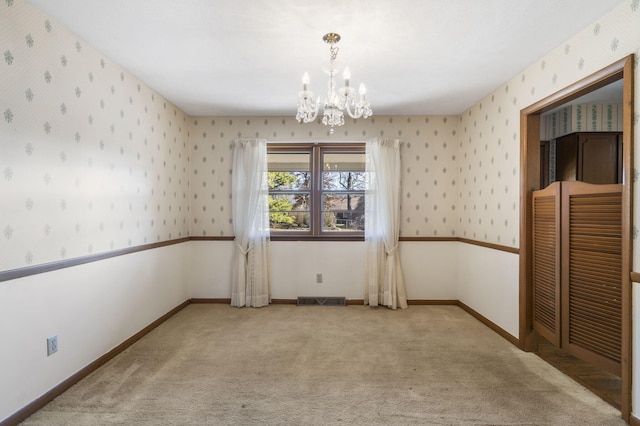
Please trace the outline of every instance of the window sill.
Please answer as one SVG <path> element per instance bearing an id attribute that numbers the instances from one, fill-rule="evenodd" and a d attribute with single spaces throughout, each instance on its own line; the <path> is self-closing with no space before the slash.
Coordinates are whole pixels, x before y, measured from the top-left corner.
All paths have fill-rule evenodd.
<path id="1" fill-rule="evenodd" d="M 276 234 L 272 233 L 270 236 L 270 241 L 324 241 L 328 242 L 347 241 L 359 241 L 364 242 L 364 235 L 359 233 L 359 234 L 352 233 L 348 234 L 340 233 L 342 234 L 336 235 L 327 234 L 321 235 L 311 235 L 307 234 L 303 235 L 298 235 Z"/>

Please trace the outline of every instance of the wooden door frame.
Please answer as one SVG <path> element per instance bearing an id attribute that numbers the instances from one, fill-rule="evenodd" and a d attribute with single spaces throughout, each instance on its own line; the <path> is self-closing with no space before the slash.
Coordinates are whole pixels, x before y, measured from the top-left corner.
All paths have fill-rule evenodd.
<path id="1" fill-rule="evenodd" d="M 524 350 L 531 351 L 536 349 L 537 341 L 532 325 L 533 312 L 532 273 L 532 214 L 531 209 L 532 191 L 540 189 L 540 114 L 559 106 L 618 80 L 623 79 L 623 147 L 622 172 L 622 254 L 622 333 L 621 376 L 622 382 L 621 411 L 622 417 L 626 422 L 630 422 L 632 387 L 632 293 L 630 274 L 632 269 L 633 148 L 634 86 L 633 69 L 634 57 L 632 53 L 599 71 L 521 110 L 520 117 L 520 242 L 519 269 L 519 345 Z"/>

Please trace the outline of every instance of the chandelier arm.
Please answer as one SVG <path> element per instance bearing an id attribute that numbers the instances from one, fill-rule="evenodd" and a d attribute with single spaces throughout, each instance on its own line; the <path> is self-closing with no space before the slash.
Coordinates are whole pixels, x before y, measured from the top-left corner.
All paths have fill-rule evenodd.
<path id="1" fill-rule="evenodd" d="M 307 120 L 304 122 L 308 122 L 307 123 L 315 121 L 318 115 L 318 114 L 320 107 L 320 97 L 318 97 L 316 102 L 315 104 L 309 112 L 310 112 L 314 113 L 310 116 L 308 116 Z"/>
<path id="2" fill-rule="evenodd" d="M 313 98 L 313 93 L 304 89 L 302 92 L 299 92 L 298 101 L 298 107 L 296 117 L 297 121 L 307 123 L 312 122 L 317 116 L 319 108 L 320 97 L 315 104 Z"/>
<path id="3" fill-rule="evenodd" d="M 356 107 L 356 111 L 354 114 L 351 110 L 350 106 L 351 102 L 347 102 L 345 108 L 348 114 L 351 118 L 357 119 L 362 117 L 364 109 L 357 106 Z"/>

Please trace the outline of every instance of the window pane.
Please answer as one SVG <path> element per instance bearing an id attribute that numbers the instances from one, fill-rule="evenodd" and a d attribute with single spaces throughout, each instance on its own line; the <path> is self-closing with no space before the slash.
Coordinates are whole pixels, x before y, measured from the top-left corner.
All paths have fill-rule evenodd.
<path id="1" fill-rule="evenodd" d="M 290 211 L 288 212 L 274 212 L 270 213 L 270 229 L 273 231 L 308 231 L 310 226 L 309 213 L 308 211 Z"/>
<path id="2" fill-rule="evenodd" d="M 310 153 L 305 152 L 299 153 L 268 153 L 268 159 L 269 181 L 269 188 L 277 190 L 288 190 L 309 189 L 311 184 Z"/>
<path id="3" fill-rule="evenodd" d="M 309 204 L 310 194 L 307 192 L 301 192 L 295 193 L 270 193 L 269 198 L 269 204 L 270 210 L 286 211 L 291 210 L 309 210 Z"/>
<path id="4" fill-rule="evenodd" d="M 275 230 L 307 230 L 310 224 L 309 203 L 310 193 L 290 193 L 282 194 L 272 193 L 269 195 L 270 227 Z"/>
<path id="5" fill-rule="evenodd" d="M 330 172 L 325 171 L 323 174 L 323 189 L 327 191 L 361 191 L 365 190 L 365 172 L 344 171 Z"/>
<path id="6" fill-rule="evenodd" d="M 270 172 L 268 174 L 268 183 L 270 191 L 309 190 L 311 183 L 311 172 L 305 172 L 294 171 L 286 172 Z"/>
<path id="7" fill-rule="evenodd" d="M 366 156 L 364 152 L 328 152 L 323 154 L 323 170 L 328 171 L 357 171 L 364 172 L 365 170 Z"/>
<path id="8" fill-rule="evenodd" d="M 360 193 L 350 194 L 329 194 L 325 193 L 323 197 L 323 223 L 322 225 L 323 231 L 341 231 L 345 230 L 352 231 L 364 231 L 364 215 L 365 199 L 364 194 Z"/>
<path id="9" fill-rule="evenodd" d="M 365 190 L 365 154 L 361 152 L 327 152 L 323 154 L 323 163 L 322 184 L 323 190 L 340 191 Z"/>

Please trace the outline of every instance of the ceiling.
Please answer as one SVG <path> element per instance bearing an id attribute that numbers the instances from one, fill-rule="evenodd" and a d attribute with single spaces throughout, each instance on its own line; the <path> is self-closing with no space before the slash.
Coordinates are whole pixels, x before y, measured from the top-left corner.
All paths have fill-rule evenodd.
<path id="1" fill-rule="evenodd" d="M 317 96 L 326 90 L 327 76 L 322 70 L 329 61 L 329 48 L 321 38 L 326 32 L 340 33 L 338 61 L 350 67 L 352 85 L 367 83 L 367 96 L 376 115 L 458 115 L 620 3 L 616 0 L 338 0 L 331 2 L 296 0 L 29 0 L 36 6 L 192 116 L 231 115 L 295 115 L 302 73 L 308 71 L 311 78 L 310 88 Z"/>
<path id="2" fill-rule="evenodd" d="M 587 104 L 623 104 L 623 80 L 621 79 L 600 88 L 590 92 L 580 97 L 568 102 L 566 102 L 550 110 L 543 113 L 542 115 L 547 115 L 572 105 Z"/>

